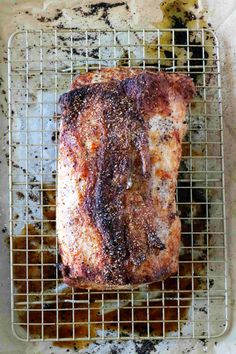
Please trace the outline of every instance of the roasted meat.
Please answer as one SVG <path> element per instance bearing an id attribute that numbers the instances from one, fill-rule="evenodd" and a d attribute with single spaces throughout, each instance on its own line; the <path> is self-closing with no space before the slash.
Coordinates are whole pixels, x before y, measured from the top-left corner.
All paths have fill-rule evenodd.
<path id="1" fill-rule="evenodd" d="M 75 287 L 97 289 L 118 289 L 135 287 L 141 284 L 154 282 L 165 278 L 176 272 L 179 253 L 181 225 L 176 211 L 175 194 L 179 164 L 181 159 L 181 143 L 187 128 L 185 117 L 187 108 L 195 92 L 194 86 L 191 79 L 184 75 L 155 72 L 126 68 L 109 68 L 96 72 L 83 74 L 75 78 L 71 90 L 60 97 L 62 116 L 60 135 L 58 170 L 57 226 L 64 281 L 68 284 Z"/>

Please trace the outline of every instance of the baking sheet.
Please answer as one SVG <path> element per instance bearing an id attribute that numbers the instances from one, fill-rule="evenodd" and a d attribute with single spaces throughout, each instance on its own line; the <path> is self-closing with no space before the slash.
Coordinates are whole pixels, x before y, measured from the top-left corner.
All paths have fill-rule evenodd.
<path id="1" fill-rule="evenodd" d="M 52 17 L 55 18 L 55 7 L 60 8 L 60 4 L 65 6 L 65 2 L 57 2 L 56 6 L 51 2 L 37 2 L 37 6 L 32 10 L 33 16 L 32 21 L 25 12 L 27 11 L 31 12 L 31 4 L 34 3 L 29 1 L 27 2 L 18 2 L 18 4 L 1 12 L 4 16 L 4 21 L 8 20 L 9 25 L 6 31 L 6 26 L 1 30 L 5 41 L 9 33 L 15 28 L 16 24 L 22 28 L 27 22 L 27 27 L 30 26 L 41 28 L 41 26 L 51 26 L 59 23 L 62 18 L 71 23 L 77 25 L 78 19 L 78 13 L 75 15 L 71 9 L 67 9 L 63 10 L 63 15 L 58 20 L 42 22 L 39 20 L 43 17 L 49 18 L 50 11 L 52 11 Z M 153 25 L 156 25 L 156 19 L 161 20 L 161 13 L 158 9 L 154 12 L 155 6 L 158 6 L 156 1 L 154 6 L 150 1 L 150 7 L 146 7 L 147 3 L 145 1 L 145 11 L 142 7 L 142 3 L 137 1 L 135 2 L 130 1 L 129 5 L 132 10 L 132 15 L 128 14 L 126 18 L 132 26 L 138 26 L 142 19 L 142 27 Z M 125 14 L 123 6 L 115 6 L 109 10 L 108 18 L 111 18 L 112 24 L 119 27 L 124 26 L 125 22 L 121 18 Z M 103 18 L 101 19 L 94 20 L 94 16 L 88 16 L 81 21 L 81 27 L 87 28 L 92 22 L 92 27 L 101 25 L 107 25 L 106 21 L 107 14 L 99 10 L 96 16 Z M 236 13 L 232 13 L 232 9 L 230 9 L 230 16 L 228 20 L 218 28 L 222 31 L 223 38 L 227 39 L 227 22 L 232 24 Z M 232 108 L 229 103 L 226 108 L 231 115 L 231 118 L 227 121 L 226 134 L 229 133 L 229 138 L 228 142 L 233 140 L 231 129 L 233 113 L 232 112 Z M 11 336 L 4 348 L 4 341 L 1 342 L 3 352 L 14 352 L 14 341 Z M 1 267 L 1 272 L 3 272 L 1 279 L 5 279 L 1 290 L 5 289 L 5 292 L 8 288 L 8 284 L 7 277 L 9 273 L 7 267 Z M 5 296 L 1 296 L 1 300 L 5 302 L 3 305 L 4 309 L 9 309 L 9 297 Z M 5 230 L 4 223 L 7 219 L 7 210 L 5 207 L 1 216 L 3 219 L 3 230 Z M 230 72 L 230 65 L 227 61 L 232 58 L 229 50 L 228 55 L 224 57 L 226 63 L 226 67 Z M 2 64 L 1 69 L 5 77 L 4 83 L 6 87 L 6 64 Z M 7 203 L 7 195 L 3 193 L 2 200 L 4 207 Z M 181 343 L 182 348 L 192 347 L 193 343 Z M 129 344 L 131 352 L 135 352 L 135 344 L 130 341 Z M 213 21 L 216 27 L 218 27 L 216 20 L 216 7 L 214 7 L 214 14 Z M 6 170 L 6 160 L 4 156 L 2 163 L 3 166 L 2 171 Z M 231 163 L 228 170 L 233 177 L 233 169 Z M 231 95 L 227 95 L 226 105 L 232 99 Z M 3 176 L 3 186 L 6 186 L 7 182 L 6 176 Z M 1 258 L 4 262 L 4 255 L 6 255 L 6 248 L 1 248 L 4 250 Z M 78 5 L 77 2 L 70 2 L 71 7 Z M 1 4 L 3 10 L 7 8 L 3 1 Z M 7 310 L 6 312 L 4 320 L 9 320 Z M 227 14 L 228 8 L 224 6 L 224 14 Z M 163 343 L 158 345 L 161 350 L 160 345 L 166 345 L 166 350 L 169 344 Z M 3 140 L 2 141 L 5 145 L 7 138 L 3 136 Z M 23 344 L 19 343 L 19 347 L 26 348 Z M 215 345 L 216 353 L 220 345 Z M 197 343 L 197 347 L 201 347 L 201 342 Z M 170 344 L 170 351 L 172 346 L 174 347 L 174 342 Z M 7 264 L 8 260 L 5 256 L 5 263 Z M 32 353 L 32 345 L 29 345 L 30 349 Z M 233 77 L 230 73 L 227 78 Z M 96 352 L 99 352 L 97 346 L 96 347 Z M 6 114 L 6 107 L 4 107 L 5 112 Z M 80 3 L 80 7 L 84 4 Z M 118 7 L 122 8 L 118 11 Z M 17 15 L 15 19 L 13 15 Z M 231 48 L 235 48 L 232 44 Z M 227 151 L 231 151 L 232 147 Z M 3 154 L 7 154 L 6 150 Z M 109 343 L 105 345 L 109 347 Z M 17 349 L 18 354 L 20 349 Z M 115 4 L 115 2 L 111 2 L 110 3 Z M 235 204 L 228 204 L 233 206 Z M 11 349 L 9 346 L 11 342 Z M 87 4 L 89 2 L 83 2 Z M 100 350 L 106 350 L 104 348 Z M 40 8 L 40 13 L 38 12 Z"/>

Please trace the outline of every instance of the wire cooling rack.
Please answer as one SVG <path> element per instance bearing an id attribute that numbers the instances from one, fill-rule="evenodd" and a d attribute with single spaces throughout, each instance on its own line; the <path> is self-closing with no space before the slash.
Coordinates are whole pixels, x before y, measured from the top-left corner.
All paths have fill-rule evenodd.
<path id="1" fill-rule="evenodd" d="M 9 70 L 9 146 L 10 194 L 11 310 L 13 331 L 18 338 L 29 341 L 44 340 L 63 341 L 68 340 L 125 339 L 203 338 L 216 337 L 225 332 L 228 323 L 227 294 L 227 265 L 226 252 L 222 117 L 219 48 L 217 39 L 210 29 L 189 30 L 185 29 L 110 31 L 81 31 L 74 28 L 42 31 L 18 31 L 10 37 L 8 46 Z M 183 153 L 176 196 L 179 213 L 182 221 L 181 253 L 178 272 L 168 280 L 128 291 L 90 291 L 68 288 L 61 280 L 57 245 L 55 208 L 56 202 L 57 142 L 60 113 L 58 106 L 59 95 L 68 90 L 75 74 L 108 66 L 130 66 L 188 73 L 195 81 L 199 93 L 189 108 L 189 130 L 183 145 Z"/>

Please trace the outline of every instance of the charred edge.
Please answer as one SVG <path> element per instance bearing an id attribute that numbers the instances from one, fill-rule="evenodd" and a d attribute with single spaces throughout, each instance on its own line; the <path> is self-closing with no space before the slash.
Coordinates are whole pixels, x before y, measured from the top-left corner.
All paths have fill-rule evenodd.
<path id="1" fill-rule="evenodd" d="M 90 90 L 91 89 L 87 86 L 85 86 L 78 89 L 75 89 L 61 95 L 59 99 L 59 103 L 62 109 L 62 110 L 71 109 L 75 108 L 74 104 L 77 103 L 77 104 L 81 103 L 82 104 Z M 76 107 L 76 110 L 78 110 L 78 107 Z"/>

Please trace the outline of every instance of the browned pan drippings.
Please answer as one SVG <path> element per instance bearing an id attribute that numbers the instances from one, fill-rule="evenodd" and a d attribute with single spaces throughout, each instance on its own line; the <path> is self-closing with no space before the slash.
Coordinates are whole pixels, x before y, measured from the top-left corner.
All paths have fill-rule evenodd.
<path id="1" fill-rule="evenodd" d="M 41 304 L 34 304 L 30 306 L 29 317 L 29 336 L 41 338 L 41 322 L 50 324 L 44 326 L 44 338 L 55 338 L 57 334 L 56 320 L 58 315 L 58 332 L 60 338 L 72 338 L 73 330 L 72 304 L 59 301 L 71 299 L 71 293 L 69 289 L 58 295 L 58 311 L 56 311 L 56 304 L 51 302 L 56 300 L 55 294 L 47 295 L 49 290 L 55 288 L 56 282 L 48 279 L 56 279 L 56 255 L 52 252 L 56 245 L 55 236 L 49 236 L 55 234 L 55 223 L 49 222 L 44 224 L 43 248 L 41 242 L 40 229 L 33 225 L 28 225 L 28 290 L 29 294 L 33 293 L 40 294 L 43 290 L 45 304 L 42 312 Z M 179 304 L 176 299 L 178 287 L 177 277 L 170 278 L 165 281 L 164 308 L 159 298 L 153 299 L 149 302 L 149 331 L 154 336 L 163 336 L 164 332 L 181 330 L 178 326 L 178 307 L 179 309 L 179 320 L 184 322 L 188 317 L 188 310 L 191 305 L 192 287 L 192 266 L 190 253 L 180 257 L 180 261 L 189 261 L 189 263 L 180 263 L 179 271 L 181 276 L 179 280 L 180 299 Z M 20 251 L 26 249 L 27 241 L 25 236 L 13 238 L 13 248 L 20 250 L 13 252 L 13 262 L 23 266 L 14 266 L 15 285 L 18 295 L 15 300 L 19 303 L 26 302 L 26 295 L 20 295 L 27 293 L 27 282 L 19 279 L 26 279 L 26 252 Z M 96 337 L 96 331 L 102 328 L 102 316 L 99 311 L 102 300 L 102 293 L 93 291 L 90 295 L 90 337 Z M 120 322 L 120 332 L 125 335 L 131 334 L 132 328 L 131 293 L 120 291 L 120 303 L 125 300 L 124 308 L 120 308 L 119 314 Z M 75 337 L 83 338 L 88 336 L 88 304 L 84 303 L 75 303 L 74 322 L 83 322 L 75 325 Z M 147 336 L 147 301 L 140 301 L 135 303 L 133 315 L 135 323 L 134 330 L 137 335 Z M 44 208 L 44 218 L 52 220 L 56 218 L 54 206 L 56 202 L 54 186 L 44 186 L 44 205 L 52 205 Z M 104 314 L 104 330 L 117 330 L 118 313 L 116 309 Z M 204 263 L 194 264 L 194 275 L 199 277 L 194 279 L 194 290 L 203 289 L 206 284 L 200 278 L 205 266 Z M 90 343 L 85 340 L 79 341 L 54 342 L 54 346 L 83 348 Z M 16 307 L 23 310 L 18 313 L 20 323 L 25 323 L 22 327 L 26 329 L 27 317 L 26 306 L 20 304 Z M 112 300 L 117 301 L 117 295 L 115 291 L 110 293 L 104 292 L 104 303 Z M 76 289 L 81 294 L 75 295 L 74 300 L 88 300 L 88 291 Z M 149 286 L 150 294 L 154 291 L 161 290 L 161 283 L 154 283 Z M 182 238 L 186 247 L 191 245 L 190 236 Z M 196 230 L 201 231 L 206 226 L 199 220 Z M 182 215 L 188 212 L 185 206 L 181 211 Z M 183 231 L 187 231 L 189 227 L 184 224 L 182 226 Z M 35 301 L 35 296 L 31 295 L 29 301 Z M 22 235 L 26 234 L 26 227 L 22 230 Z M 41 260 L 44 264 L 42 273 Z M 182 194 L 181 198 L 189 198 L 183 195 Z M 43 281 L 41 283 L 41 273 Z M 163 325 L 163 315 L 165 321 Z M 38 251 L 42 248 L 42 252 Z"/>

